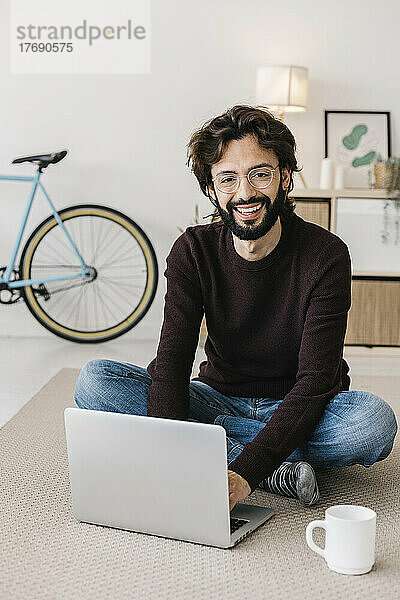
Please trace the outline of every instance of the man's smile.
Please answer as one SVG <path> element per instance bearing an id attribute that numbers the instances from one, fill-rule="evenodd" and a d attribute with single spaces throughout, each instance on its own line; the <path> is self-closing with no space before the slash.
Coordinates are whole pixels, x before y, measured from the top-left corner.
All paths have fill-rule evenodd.
<path id="1" fill-rule="evenodd" d="M 238 205 L 232 208 L 239 215 L 242 220 L 253 220 L 257 218 L 261 214 L 265 204 L 262 200 L 262 202 L 249 204 L 250 205 Z"/>

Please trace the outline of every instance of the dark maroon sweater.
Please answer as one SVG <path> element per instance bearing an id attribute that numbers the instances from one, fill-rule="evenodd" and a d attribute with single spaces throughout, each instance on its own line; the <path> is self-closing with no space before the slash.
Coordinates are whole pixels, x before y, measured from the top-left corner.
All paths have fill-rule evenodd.
<path id="1" fill-rule="evenodd" d="M 246 443 L 240 455 L 228 467 L 245 478 L 253 491 L 262 480 L 273 472 L 315 429 L 321 419 L 327 403 L 340 391 L 350 389 L 349 366 L 343 358 L 343 345 L 351 299 L 351 261 L 347 245 L 333 233 L 294 214 L 282 226 L 281 238 L 272 252 L 260 260 L 248 261 L 239 255 L 234 246 L 232 233 L 221 221 L 190 227 L 176 239 L 166 260 L 167 291 L 165 296 L 164 317 L 156 356 L 146 368 L 153 379 L 149 387 L 147 415 L 156 417 L 188 420 L 189 386 L 202 318 L 205 312 L 208 332 L 205 348 L 207 359 L 201 363 L 198 376 L 194 377 L 228 396 L 284 399 L 261 432 L 250 442 Z"/>

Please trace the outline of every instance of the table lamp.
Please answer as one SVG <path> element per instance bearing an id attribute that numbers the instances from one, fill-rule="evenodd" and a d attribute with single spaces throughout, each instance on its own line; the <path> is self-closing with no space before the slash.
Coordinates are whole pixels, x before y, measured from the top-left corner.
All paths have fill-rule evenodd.
<path id="1" fill-rule="evenodd" d="M 267 108 L 279 114 L 279 120 L 283 122 L 285 113 L 302 112 L 306 111 L 307 107 L 308 83 L 308 69 L 304 67 L 289 65 L 268 65 L 257 68 L 256 96 L 257 108 Z M 301 172 L 299 174 L 305 189 L 307 186 Z"/>

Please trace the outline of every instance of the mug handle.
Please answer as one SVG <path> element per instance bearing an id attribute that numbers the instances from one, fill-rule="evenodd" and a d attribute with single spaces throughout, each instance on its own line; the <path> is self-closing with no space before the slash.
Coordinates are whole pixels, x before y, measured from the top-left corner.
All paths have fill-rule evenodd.
<path id="1" fill-rule="evenodd" d="M 313 537 L 313 532 L 314 528 L 319 527 L 323 528 L 326 534 L 326 524 L 325 520 L 314 520 L 307 525 L 306 530 L 306 540 L 309 547 L 314 551 L 320 555 L 325 558 L 325 548 L 321 548 L 314 542 Z"/>

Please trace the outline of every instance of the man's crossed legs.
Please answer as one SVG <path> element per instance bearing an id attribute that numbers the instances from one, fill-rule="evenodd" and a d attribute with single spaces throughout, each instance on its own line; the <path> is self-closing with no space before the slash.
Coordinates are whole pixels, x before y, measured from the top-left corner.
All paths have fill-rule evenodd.
<path id="1" fill-rule="evenodd" d="M 340 392 L 327 405 L 321 420 L 311 436 L 299 446 L 269 478 L 260 483 L 261 488 L 291 496 L 299 495 L 294 492 L 294 477 L 301 471 L 299 461 L 303 461 L 315 468 L 337 468 L 357 464 L 367 467 L 386 458 L 391 452 L 398 427 L 393 410 L 383 399 L 369 392 L 352 390 Z M 282 401 L 268 398 L 251 398 L 226 396 L 203 382 L 190 381 L 190 400 L 189 421 L 219 424 L 225 429 L 227 441 L 227 458 L 228 466 L 241 452 L 245 444 L 256 436 L 269 420 Z M 96 359 L 85 364 L 80 373 L 75 389 L 75 401 L 78 407 L 89 409 L 140 415 L 147 415 L 147 398 L 151 377 L 145 368 L 128 363 L 104 359 Z M 319 494 L 315 493 L 313 503 L 318 499 Z M 311 474 L 303 471 L 304 477 Z M 279 484 L 281 479 L 284 490 Z"/>

